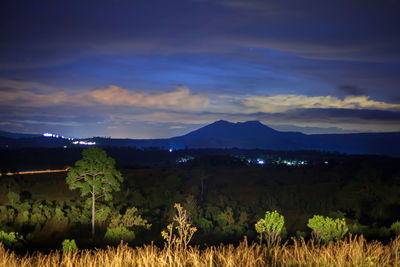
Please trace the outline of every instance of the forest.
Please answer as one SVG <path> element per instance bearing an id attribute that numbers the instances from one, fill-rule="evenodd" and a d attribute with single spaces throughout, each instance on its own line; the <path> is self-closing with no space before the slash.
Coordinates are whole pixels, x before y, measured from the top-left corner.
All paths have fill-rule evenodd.
<path id="1" fill-rule="evenodd" d="M 68 151 L 58 149 L 1 150 L 1 159 L 0 212 L 1 234 L 14 233 L 13 242 L 4 242 L 7 237 L 1 237 L 5 245 L 19 253 L 39 251 L 48 252 L 61 247 L 63 240 L 74 240 L 79 248 L 104 248 L 108 245 L 117 246 L 122 240 L 130 246 L 141 246 L 150 243 L 162 248 L 165 241 L 161 234 L 173 220 L 176 213 L 175 203 L 179 203 L 188 215 L 188 220 L 196 229 L 190 244 L 205 248 L 213 245 L 226 244 L 238 245 L 245 237 L 248 242 L 259 242 L 259 236 L 255 225 L 269 211 L 276 211 L 284 217 L 284 224 L 279 234 L 283 244 L 292 237 L 312 239 L 312 229 L 307 226 L 307 221 L 315 215 L 345 220 L 349 234 L 362 235 L 369 241 L 376 240 L 386 244 L 399 233 L 400 199 L 400 169 L 397 158 L 374 156 L 331 154 L 312 151 L 304 152 L 284 152 L 223 150 L 203 150 L 169 152 L 157 150 L 135 150 L 106 148 L 107 155 L 116 159 L 116 168 L 124 179 L 119 188 L 112 193 L 112 201 L 101 198 L 96 201 L 95 222 L 96 232 L 93 239 L 91 235 L 91 207 L 87 197 L 82 197 L 79 190 L 71 190 L 67 182 L 68 172 L 24 175 L 4 175 L 12 168 L 16 170 L 39 168 L 73 168 L 76 161 L 82 157 L 82 148 Z M 290 166 L 273 162 L 263 165 L 248 162 L 246 158 L 256 157 L 267 154 L 271 158 L 305 159 L 309 164 L 301 166 Z M 190 155 L 188 162 L 180 163 L 175 161 L 184 155 Z M 118 163 L 123 154 L 125 159 Z M 41 165 L 35 162 L 47 162 Z"/>

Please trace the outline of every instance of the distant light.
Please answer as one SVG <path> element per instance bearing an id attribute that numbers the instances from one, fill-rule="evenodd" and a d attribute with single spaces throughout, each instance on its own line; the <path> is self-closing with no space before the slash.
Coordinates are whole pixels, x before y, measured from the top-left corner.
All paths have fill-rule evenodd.
<path id="1" fill-rule="evenodd" d="M 328 163 L 328 161 L 325 161 L 324 164 L 327 165 Z"/>
<path id="2" fill-rule="evenodd" d="M 169 150 L 169 152 L 172 152 L 173 151 L 171 147 Z"/>
<path id="3" fill-rule="evenodd" d="M 64 146 L 64 148 L 67 148 L 67 146 Z"/>
<path id="4" fill-rule="evenodd" d="M 75 141 L 71 143 L 74 143 L 72 144 L 87 145 L 89 146 L 96 145 L 96 142 L 84 141 Z"/>
<path id="5" fill-rule="evenodd" d="M 261 165 L 263 165 L 265 163 L 263 159 L 257 159 L 257 163 Z"/>
<path id="6" fill-rule="evenodd" d="M 52 134 L 50 133 L 43 133 L 43 136 L 46 137 L 52 137 Z"/>

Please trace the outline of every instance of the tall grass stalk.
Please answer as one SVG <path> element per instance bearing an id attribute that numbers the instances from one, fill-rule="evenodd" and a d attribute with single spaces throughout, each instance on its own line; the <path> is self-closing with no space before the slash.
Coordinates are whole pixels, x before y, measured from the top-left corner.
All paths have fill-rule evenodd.
<path id="1" fill-rule="evenodd" d="M 145 267 L 156 266 L 242 266 L 400 266 L 400 235 L 385 246 L 378 241 L 368 242 L 361 236 L 349 236 L 346 240 L 318 245 L 312 241 L 305 242 L 304 239 L 295 239 L 282 245 L 270 248 L 256 244 L 248 244 L 246 239 L 237 246 L 229 245 L 212 246 L 202 250 L 197 247 L 188 246 L 187 250 L 169 249 L 161 249 L 152 244 L 134 248 L 129 247 L 125 244 L 121 244 L 117 247 L 109 247 L 104 250 L 100 249 L 92 250 L 82 250 L 65 253 L 57 250 L 48 254 L 36 253 L 20 256 L 11 251 L 7 250 L 0 243 L 0 266 L 20 267 L 35 266 L 47 267 L 52 266 L 62 266 L 67 267 L 82 266 L 141 266 Z"/>

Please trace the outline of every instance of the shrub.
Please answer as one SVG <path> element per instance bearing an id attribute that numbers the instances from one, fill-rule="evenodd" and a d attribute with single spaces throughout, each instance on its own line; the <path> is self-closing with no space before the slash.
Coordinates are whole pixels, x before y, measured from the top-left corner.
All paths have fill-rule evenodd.
<path id="1" fill-rule="evenodd" d="M 128 242 L 130 242 L 134 240 L 135 238 L 135 232 L 126 228 L 127 227 L 120 226 L 119 227 L 107 228 L 107 231 L 104 237 L 104 239 L 108 242 L 115 244 L 119 243 L 122 240 Z"/>
<path id="2" fill-rule="evenodd" d="M 360 224 L 360 223 L 356 221 L 353 223 L 349 223 L 348 228 L 350 233 L 358 235 L 362 235 L 366 236 L 368 234 L 369 230 L 369 226 Z"/>
<path id="3" fill-rule="evenodd" d="M 299 239 L 303 238 L 303 239 L 307 237 L 305 236 L 307 236 L 305 232 L 297 230 L 296 233 L 296 237 Z"/>
<path id="4" fill-rule="evenodd" d="M 18 193 L 10 191 L 7 195 L 10 205 L 13 206 L 17 203 L 18 203 L 20 199 L 20 195 Z"/>
<path id="5" fill-rule="evenodd" d="M 323 242 L 327 243 L 332 240 L 338 240 L 342 239 L 347 232 L 348 228 L 344 219 L 333 219 L 329 217 L 325 217 L 317 215 L 314 215 L 314 217 L 309 219 L 307 226 L 312 229 L 312 237 L 319 242 L 323 241 Z"/>
<path id="6" fill-rule="evenodd" d="M 270 247 L 276 245 L 280 242 L 280 235 L 283 228 L 284 222 L 284 216 L 279 214 L 277 211 L 271 212 L 267 211 L 264 219 L 260 219 L 255 225 L 256 232 L 257 231 L 260 235 L 260 245 L 262 242 L 263 233 L 268 246 Z"/>
<path id="7" fill-rule="evenodd" d="M 191 226 L 190 220 L 186 210 L 184 210 L 180 203 L 175 203 L 174 207 L 178 211 L 173 220 L 173 222 L 168 225 L 167 228 L 168 231 L 162 231 L 161 234 L 166 241 L 165 245 L 167 249 L 186 250 L 187 246 L 197 229 L 196 227 Z M 175 229 L 177 230 L 177 235 L 172 231 Z"/>
<path id="8" fill-rule="evenodd" d="M 147 223 L 147 220 L 143 219 L 139 213 L 137 207 L 133 207 L 127 209 L 124 215 L 119 214 L 119 215 L 112 219 L 107 229 L 104 239 L 108 242 L 116 244 L 123 240 L 129 242 L 134 240 L 135 236 L 134 227 L 143 227 L 146 229 L 150 229 L 151 225 Z"/>
<path id="9" fill-rule="evenodd" d="M 65 253 L 73 252 L 77 250 L 78 249 L 74 239 L 70 240 L 69 239 L 65 239 L 62 243 L 62 251 Z"/>
<path id="10" fill-rule="evenodd" d="M 13 249 L 17 249 L 21 247 L 25 242 L 22 235 L 21 235 L 16 232 L 10 232 L 8 233 L 4 231 L 0 231 L 0 242 L 3 243 L 6 248 Z"/>
<path id="11" fill-rule="evenodd" d="M 199 218 L 197 222 L 200 229 L 203 230 L 204 233 L 210 233 L 213 229 L 213 225 L 212 221 L 205 219 L 207 218 L 202 217 L 200 218 Z"/>
<path id="12" fill-rule="evenodd" d="M 377 236 L 381 239 L 386 239 L 390 237 L 390 229 L 388 227 L 382 226 L 378 228 L 377 229 Z"/>
<path id="13" fill-rule="evenodd" d="M 394 222 L 390 227 L 390 229 L 396 236 L 400 235 L 400 221 L 398 221 Z"/>

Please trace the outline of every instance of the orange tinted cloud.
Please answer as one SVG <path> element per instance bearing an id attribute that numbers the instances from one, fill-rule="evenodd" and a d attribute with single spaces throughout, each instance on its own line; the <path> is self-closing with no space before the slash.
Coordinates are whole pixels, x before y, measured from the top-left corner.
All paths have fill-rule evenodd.
<path id="1" fill-rule="evenodd" d="M 277 94 L 279 95 L 263 96 L 251 96 L 242 101 L 243 105 L 248 108 L 247 112 L 256 112 L 277 113 L 297 109 L 320 108 L 332 108 L 355 109 L 400 109 L 400 104 L 395 104 L 371 100 L 368 96 L 349 96 L 343 99 L 332 96 L 321 96 L 311 97 L 303 95 L 285 94 Z"/>
<path id="2" fill-rule="evenodd" d="M 77 97 L 82 97 L 95 102 L 106 105 L 123 105 L 130 106 L 128 105 L 143 107 L 153 107 L 165 109 L 200 110 L 207 108 L 210 102 L 208 98 L 198 94 L 191 94 L 189 89 L 185 86 L 180 85 L 175 87 L 175 90 L 169 92 L 154 94 L 145 94 L 138 92 L 130 92 L 123 88 L 113 85 L 111 85 L 104 89 L 98 89 L 78 95 Z"/>
<path id="3" fill-rule="evenodd" d="M 10 105 L 32 107 L 46 107 L 59 105 L 92 106 L 97 105 L 120 106 L 127 106 L 144 107 L 177 110 L 202 110 L 207 108 L 210 102 L 208 98 L 199 94 L 192 94 L 189 89 L 185 86 L 180 85 L 175 87 L 173 91 L 159 93 L 147 94 L 140 92 L 133 92 L 115 85 L 111 85 L 103 89 L 97 89 L 81 93 L 69 95 L 62 91 L 61 92 L 39 93 L 23 86 L 14 87 L 14 88 L 7 87 L 7 90 L 0 91 L 0 102 L 4 105 Z"/>

